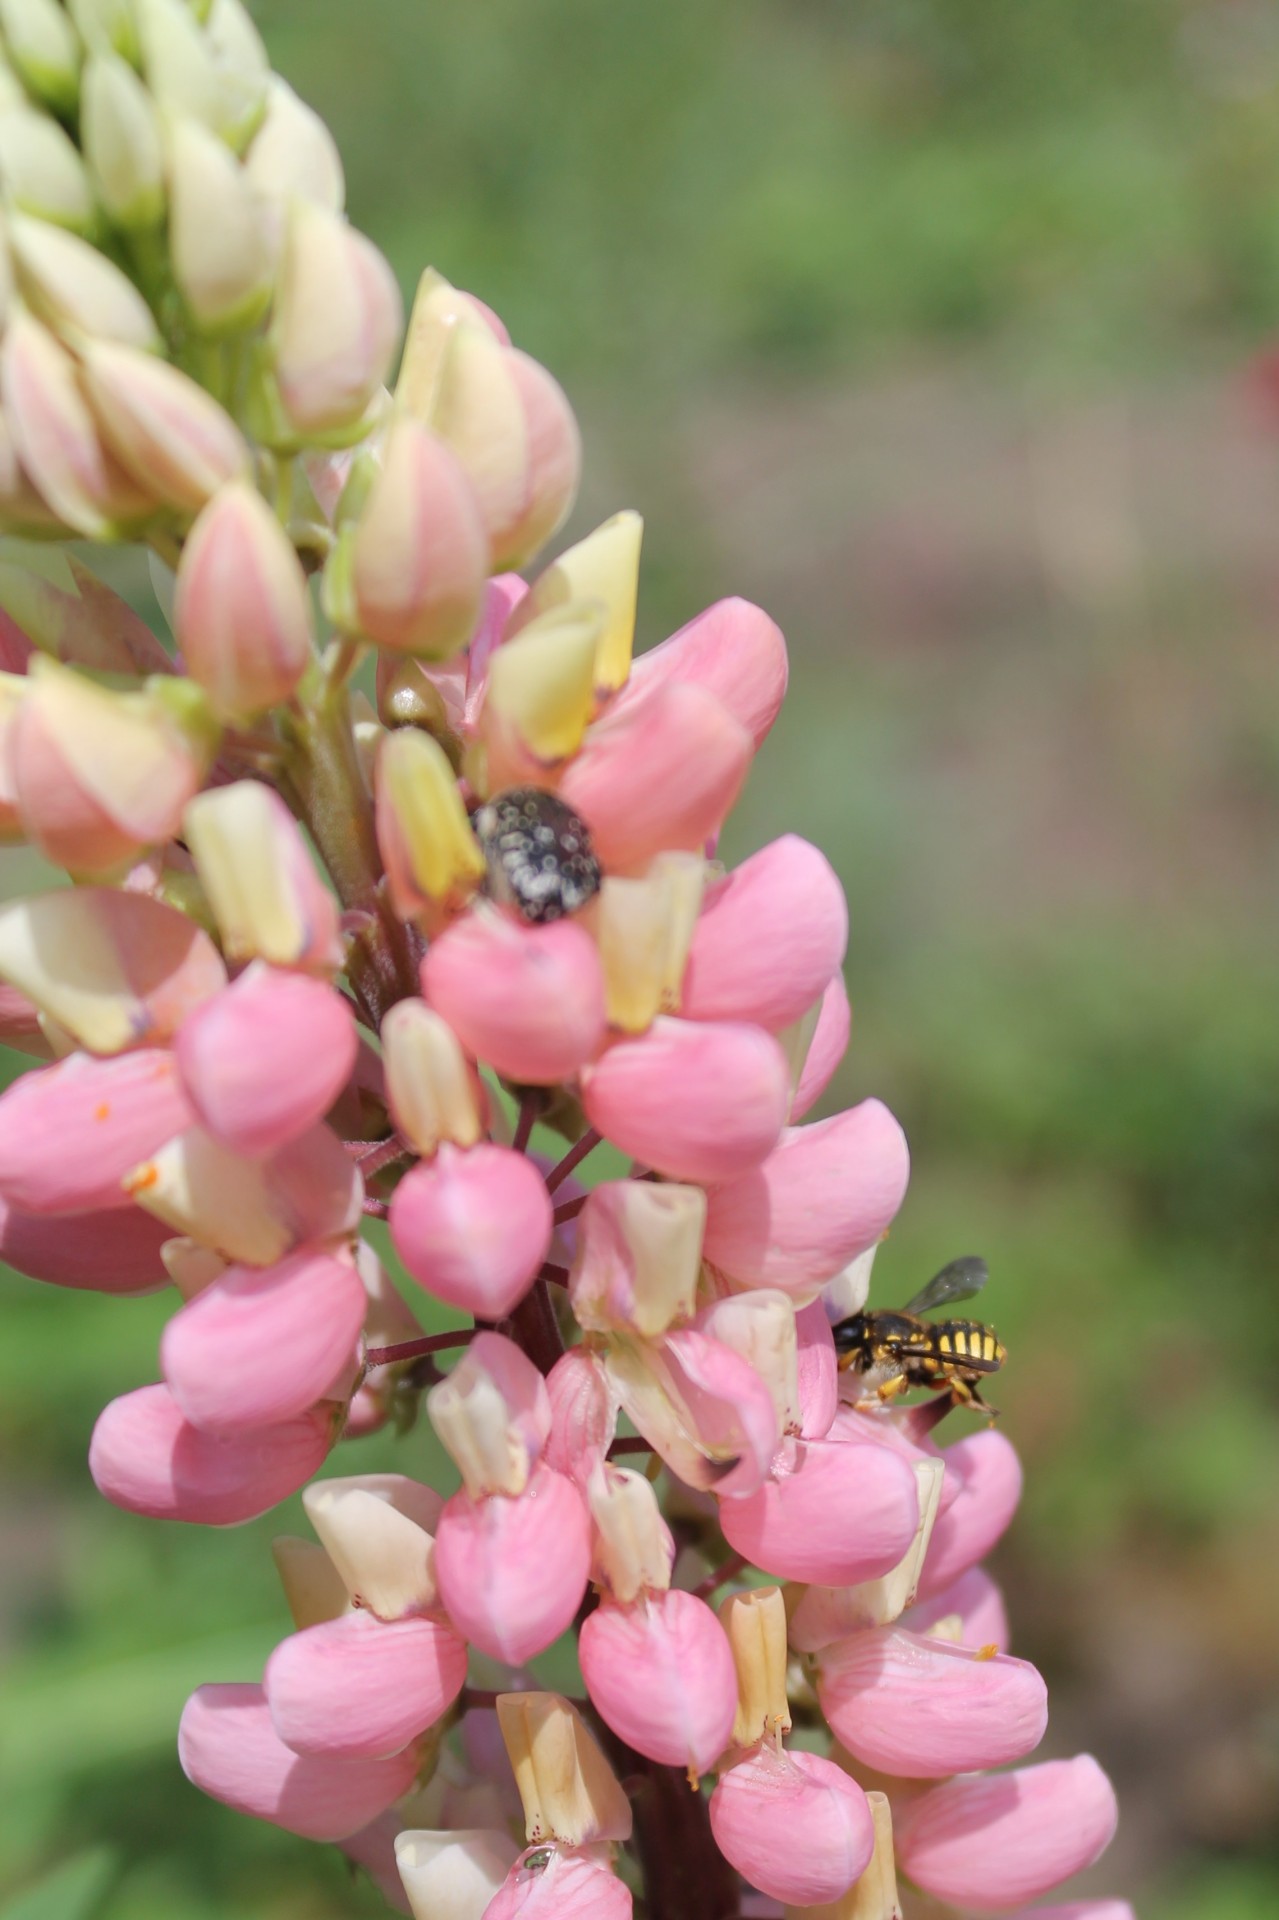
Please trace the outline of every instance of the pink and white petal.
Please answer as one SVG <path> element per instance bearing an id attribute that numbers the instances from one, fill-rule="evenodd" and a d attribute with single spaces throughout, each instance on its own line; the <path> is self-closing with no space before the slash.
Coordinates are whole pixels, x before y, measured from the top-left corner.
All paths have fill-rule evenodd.
<path id="1" fill-rule="evenodd" d="M 950 1584 L 909 1608 L 900 1623 L 913 1633 L 927 1633 L 941 1621 L 957 1622 L 957 1644 L 977 1649 L 993 1644 L 1001 1654 L 1010 1650 L 1011 1634 L 1003 1596 L 998 1586 L 980 1566 L 974 1566 Z"/>

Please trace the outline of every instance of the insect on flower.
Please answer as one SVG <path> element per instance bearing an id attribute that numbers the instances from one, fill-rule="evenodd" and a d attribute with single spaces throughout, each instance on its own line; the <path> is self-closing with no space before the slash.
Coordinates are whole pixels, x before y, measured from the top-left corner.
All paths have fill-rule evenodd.
<path id="1" fill-rule="evenodd" d="M 585 823 L 559 796 L 533 788 L 514 788 L 500 794 L 479 809 L 473 822 L 488 865 L 488 890 L 491 896 L 529 922 L 539 924 L 556 920 L 582 909 L 600 888 L 600 870 Z"/>
<path id="2" fill-rule="evenodd" d="M 902 1310 L 862 1310 L 838 1322 L 832 1330 L 841 1369 L 854 1369 L 865 1376 L 882 1402 L 916 1387 L 949 1392 L 952 1405 L 975 1405 L 993 1414 L 980 1392 L 982 1376 L 998 1371 L 1008 1355 L 991 1328 L 975 1320 L 924 1321 L 920 1316 L 939 1307 L 974 1297 L 986 1284 L 989 1268 L 979 1256 L 963 1256 L 947 1263 Z"/>

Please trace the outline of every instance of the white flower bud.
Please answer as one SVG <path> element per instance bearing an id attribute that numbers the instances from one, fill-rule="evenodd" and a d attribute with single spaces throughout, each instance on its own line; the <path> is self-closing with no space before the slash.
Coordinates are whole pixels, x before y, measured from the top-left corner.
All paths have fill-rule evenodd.
<path id="1" fill-rule="evenodd" d="M 265 308 L 271 291 L 271 264 L 259 205 L 247 178 L 224 142 L 194 119 L 177 119 L 170 124 L 168 137 L 171 204 L 169 238 L 175 278 L 197 324 L 207 332 L 244 328 L 255 322 Z"/>
<path id="2" fill-rule="evenodd" d="M 85 159 L 96 194 L 114 223 L 131 230 L 158 224 L 165 207 L 164 160 L 159 124 L 150 95 L 128 62 L 113 53 L 92 56 L 82 79 L 81 137 Z"/>
<path id="3" fill-rule="evenodd" d="M 0 26 L 3 30 L 10 60 L 31 93 L 58 113 L 73 112 L 78 98 L 81 49 L 76 31 L 57 0 L 0 0 Z"/>
<path id="4" fill-rule="evenodd" d="M 0 111 L 0 184 L 10 205 L 77 231 L 86 232 L 93 224 L 94 206 L 81 156 L 62 127 L 47 115 L 23 107 Z"/>

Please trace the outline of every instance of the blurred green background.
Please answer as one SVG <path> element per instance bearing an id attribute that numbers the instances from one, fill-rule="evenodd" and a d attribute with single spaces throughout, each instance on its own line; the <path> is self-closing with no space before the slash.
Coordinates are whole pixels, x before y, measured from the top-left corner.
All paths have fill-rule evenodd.
<path id="1" fill-rule="evenodd" d="M 632 503 L 649 521 L 640 625 L 646 645 L 725 592 L 763 601 L 789 634 L 794 691 L 731 828 L 730 855 L 792 828 L 828 849 L 849 890 L 855 1035 L 838 1100 L 880 1093 L 905 1122 L 917 1166 L 907 1206 L 877 1266 L 877 1299 L 898 1303 L 945 1257 L 978 1249 L 991 1261 L 990 1313 L 1013 1353 L 998 1399 L 1029 1472 L 1021 1520 L 998 1557 L 1022 1651 L 1049 1674 L 1052 1751 L 1097 1750 L 1122 1791 L 1121 1835 L 1087 1888 L 1129 1895 L 1144 1920 L 1250 1920 L 1279 1913 L 1279 1416 L 1276 1412 L 1279 1098 L 1276 848 L 1279 844 L 1279 407 L 1257 358 L 1279 328 L 1279 6 L 1255 0 L 360 0 L 263 0 L 256 11 L 278 66 L 330 121 L 346 155 L 351 215 L 388 251 L 407 288 L 427 261 L 484 296 L 569 388 L 586 429 L 587 477 L 574 531 Z M 28 1889 L 40 1871 L 83 1850 L 59 1879 L 0 1906 L 6 1920 L 319 1920 L 385 1911 L 335 1855 L 234 1817 L 185 1787 L 172 1752 L 178 1706 L 197 1681 L 252 1676 L 285 1625 L 266 1546 L 280 1516 L 216 1538 L 128 1518 L 97 1501 L 83 1465 L 90 1424 L 106 1397 L 150 1377 L 166 1302 L 84 1298 L 6 1281 L 0 1388 L 0 1627 L 12 1662 L 0 1813 L 0 1885 Z M 347 1452 L 345 1469 L 421 1460 L 376 1440 Z"/>

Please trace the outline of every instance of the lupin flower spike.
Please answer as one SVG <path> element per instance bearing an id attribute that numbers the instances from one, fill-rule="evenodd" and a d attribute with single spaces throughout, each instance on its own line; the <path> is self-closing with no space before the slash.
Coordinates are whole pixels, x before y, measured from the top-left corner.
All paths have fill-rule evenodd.
<path id="1" fill-rule="evenodd" d="M 120 1393 L 96 1420 L 87 1467 L 103 1497 L 132 1514 L 217 1528 L 245 1523 L 298 1492 L 315 1538 L 277 1538 L 281 1630 L 261 1680 L 201 1686 L 182 1712 L 177 1751 L 190 1781 L 229 1808 L 342 1849 L 414 1920 L 627 1920 L 632 1913 L 874 1920 L 1000 1912 L 1025 1920 L 1133 1920 L 1126 1902 L 1071 1898 L 1061 1881 L 1096 1858 L 1115 1826 L 1114 1792 L 1090 1756 L 1027 1765 L 1048 1711 L 1042 1677 L 1013 1653 L 1003 1598 L 980 1564 L 1016 1512 L 1022 1468 L 1002 1431 L 937 1444 L 950 1374 L 923 1407 L 836 1354 L 838 1324 L 881 1305 L 870 1263 L 904 1199 L 910 1160 L 901 1127 L 878 1100 L 812 1119 L 849 1043 L 848 906 L 822 852 L 789 833 L 725 871 L 717 840 L 787 690 L 786 642 L 761 608 L 724 598 L 644 650 L 638 513 L 623 509 L 559 552 L 540 552 L 573 505 L 582 453 L 569 401 L 479 297 L 425 271 L 403 337 L 399 288 L 382 254 L 345 218 L 343 165 L 324 122 L 274 73 L 241 0 L 0 0 L 0 531 L 40 538 L 52 560 L 0 564 L 0 841 L 32 848 L 68 882 L 0 906 L 0 1036 L 30 1063 L 0 1099 L 0 1255 L 34 1283 L 124 1296 L 169 1289 L 157 1380 Z M 166 629 L 152 629 L 68 547 L 75 540 L 145 544 Z M 410 1472 L 358 1473 L 348 1444 L 403 1429 Z M 462 1484 L 446 1498 L 408 1434 L 423 1407 Z M 570 1700 L 523 1670 L 546 1656 L 586 1687 Z"/>

